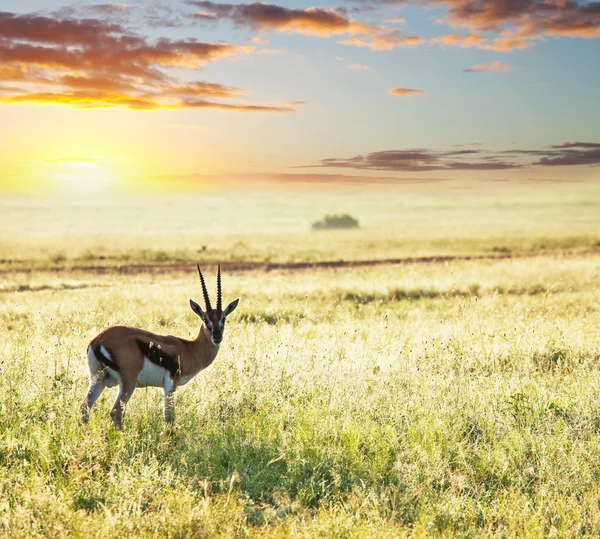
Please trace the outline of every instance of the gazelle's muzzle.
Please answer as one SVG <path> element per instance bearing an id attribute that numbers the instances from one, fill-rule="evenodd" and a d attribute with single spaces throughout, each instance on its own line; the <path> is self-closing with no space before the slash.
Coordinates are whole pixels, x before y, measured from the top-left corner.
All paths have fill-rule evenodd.
<path id="1" fill-rule="evenodd" d="M 214 329 L 212 333 L 212 339 L 215 344 L 219 344 L 223 339 L 223 335 L 222 331 Z"/>

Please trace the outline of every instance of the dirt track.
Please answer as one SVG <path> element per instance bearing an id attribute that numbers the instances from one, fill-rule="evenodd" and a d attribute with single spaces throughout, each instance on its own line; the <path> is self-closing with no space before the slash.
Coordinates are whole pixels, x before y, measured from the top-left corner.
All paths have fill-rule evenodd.
<path id="1" fill-rule="evenodd" d="M 526 253 L 505 253 L 485 255 L 456 255 L 413 257 L 386 259 L 321 261 L 311 262 L 277 263 L 243 262 L 225 262 L 221 264 L 223 270 L 229 272 L 264 271 L 283 270 L 298 271 L 314 269 L 356 267 L 396 264 L 432 264 L 459 261 L 482 260 L 500 260 L 529 258 L 543 256 L 568 257 L 593 256 L 600 255 L 600 249 L 580 251 L 542 251 Z M 40 272 L 63 273 L 76 271 L 100 274 L 128 274 L 149 273 L 156 274 L 191 271 L 195 269 L 195 264 L 187 263 L 171 264 L 113 265 L 104 265 L 88 266 L 78 265 L 66 267 L 35 269 L 37 268 L 1 269 L 0 273 L 23 272 L 27 273 Z M 203 263 L 201 267 L 216 268 L 216 263 Z"/>

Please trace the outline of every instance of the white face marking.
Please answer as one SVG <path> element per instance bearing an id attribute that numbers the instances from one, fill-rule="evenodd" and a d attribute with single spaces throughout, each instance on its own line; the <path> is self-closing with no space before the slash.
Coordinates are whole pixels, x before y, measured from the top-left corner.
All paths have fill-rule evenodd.
<path id="1" fill-rule="evenodd" d="M 171 378 L 168 371 L 162 367 L 150 361 L 145 356 L 144 359 L 143 368 L 138 376 L 137 387 L 158 387 L 165 388 L 165 377 Z"/>
<path id="2" fill-rule="evenodd" d="M 112 359 L 112 357 L 111 355 L 106 348 L 102 345 L 100 347 L 101 352 L 109 359 Z"/>

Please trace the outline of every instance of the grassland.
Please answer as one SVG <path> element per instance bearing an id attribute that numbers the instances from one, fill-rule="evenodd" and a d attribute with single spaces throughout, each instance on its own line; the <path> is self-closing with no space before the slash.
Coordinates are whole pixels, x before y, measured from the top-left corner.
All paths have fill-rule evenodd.
<path id="1" fill-rule="evenodd" d="M 407 186 L 348 190 L 317 195 L 311 192 L 277 193 L 263 196 L 246 192 L 223 195 L 140 197 L 120 200 L 83 198 L 62 200 L 0 199 L 0 271 L 62 269 L 143 265 L 163 265 L 226 262 L 263 264 L 308 263 L 323 261 L 395 259 L 409 257 L 495 255 L 587 251 L 600 249 L 600 189 L 593 181 L 583 184 L 468 186 L 436 184 L 417 187 Z M 349 213 L 360 221 L 361 229 L 354 231 L 310 231 L 311 224 L 328 213 Z"/>
<path id="2" fill-rule="evenodd" d="M 225 344 L 215 364 L 178 393 L 176 431 L 167 435 L 162 426 L 160 392 L 139 389 L 130 403 L 123 433 L 111 430 L 108 412 L 114 395 L 103 395 L 87 428 L 78 423 L 78 406 L 87 384 L 83 359 L 86 342 L 105 325 L 123 322 L 189 337 L 197 331 L 197 323 L 186 300 L 200 295 L 194 275 L 128 276 L 76 274 L 51 289 L 1 294 L 0 323 L 5 337 L 0 344 L 0 534 L 7 536 L 265 536 L 332 536 L 465 535 L 582 536 L 600 534 L 600 386 L 597 379 L 600 356 L 600 257 L 546 258 L 291 272 L 249 272 L 226 275 L 225 298 L 242 297 L 242 303 L 228 327 Z"/>
<path id="3" fill-rule="evenodd" d="M 446 226 L 428 226 L 439 214 L 431 207 L 410 206 L 406 212 L 423 222 L 404 227 L 392 219 L 359 231 L 313 235 L 303 228 L 214 236 L 206 251 L 196 252 L 208 236 L 147 235 L 132 225 L 129 235 L 99 236 L 84 228 L 68 234 L 3 233 L 0 303 L 0 536 L 13 537 L 251 537 L 546 536 L 600 536 L 600 256 L 597 252 L 599 214 L 585 212 L 599 203 L 579 197 L 559 211 L 547 201 L 515 207 L 493 225 L 476 209 Z M 108 413 L 116 392 L 105 391 L 85 428 L 79 421 L 79 406 L 88 384 L 84 358 L 87 342 L 104 327 L 121 322 L 188 338 L 197 334 L 198 324 L 186 301 L 201 296 L 197 277 L 186 264 L 222 260 L 265 263 L 264 252 L 272 252 L 270 261 L 364 260 L 464 254 L 508 255 L 512 257 L 354 267 L 265 270 L 262 266 L 224 274 L 225 301 L 241 296 L 241 305 L 231 317 L 216 363 L 177 393 L 175 430 L 164 430 L 159 390 L 137 390 L 127 409 L 124 432 L 113 431 Z M 120 273 L 116 265 L 180 263 L 160 274 L 141 268 L 135 273 Z M 166 257 L 144 259 L 139 238 Z M 255 251 L 233 249 L 241 237 Z M 85 249 L 105 259 L 84 259 Z"/>

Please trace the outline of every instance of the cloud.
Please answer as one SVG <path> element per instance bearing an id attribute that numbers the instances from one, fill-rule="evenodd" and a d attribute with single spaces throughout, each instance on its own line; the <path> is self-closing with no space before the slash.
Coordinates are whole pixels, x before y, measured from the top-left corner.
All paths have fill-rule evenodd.
<path id="1" fill-rule="evenodd" d="M 363 47 L 367 47 L 371 49 L 380 51 L 385 50 L 391 50 L 398 47 L 412 47 L 425 43 L 419 36 L 403 36 L 397 30 L 381 31 L 378 35 L 366 37 L 355 37 L 346 39 L 341 41 L 342 44 Z"/>
<path id="2" fill-rule="evenodd" d="M 405 36 L 397 29 L 393 29 L 383 25 L 374 25 L 363 23 L 349 16 L 345 9 L 323 8 L 310 7 L 305 9 L 290 8 L 259 2 L 244 4 L 219 3 L 208 0 L 189 0 L 187 4 L 201 9 L 191 17 L 201 20 L 229 20 L 239 27 L 248 27 L 255 31 L 264 32 L 269 31 L 283 33 L 291 33 L 322 37 L 328 37 L 347 34 L 349 37 L 341 41 L 342 44 L 366 47 L 376 50 L 389 50 L 402 46 L 412 46 L 420 42 L 419 36 Z"/>
<path id="3" fill-rule="evenodd" d="M 271 30 L 279 32 L 298 33 L 309 35 L 329 35 L 347 33 L 352 24 L 342 13 L 334 9 L 308 8 L 304 10 L 281 7 L 276 5 L 257 2 L 250 4 L 235 4 L 219 3 L 208 1 L 201 1 L 187 2 L 198 7 L 216 17 L 222 19 L 226 18 L 231 20 L 239 26 L 248 26 L 259 31 Z"/>
<path id="4" fill-rule="evenodd" d="M 449 170 L 494 170 L 518 168 L 519 165 L 504 161 L 482 159 L 475 161 L 468 161 L 461 159 L 465 155 L 473 156 L 480 154 L 480 150 L 466 150 L 450 152 L 437 152 L 425 149 L 409 149 L 405 150 L 394 150 L 375 152 L 346 159 L 331 158 L 322 160 L 320 167 L 352 168 L 366 170 L 415 172 Z"/>
<path id="5" fill-rule="evenodd" d="M 516 49 L 520 50 L 528 48 L 532 46 L 533 42 L 527 39 L 516 36 L 509 36 L 497 37 L 491 40 L 479 33 L 471 33 L 467 34 L 446 34 L 429 40 L 425 43 L 432 45 L 463 48 L 473 48 L 498 52 L 505 52 Z"/>
<path id="6" fill-rule="evenodd" d="M 291 107 L 236 103 L 224 103 L 205 99 L 187 98 L 174 102 L 164 102 L 161 98 L 138 95 L 128 95 L 123 93 L 82 90 L 77 90 L 58 93 L 44 92 L 15 95 L 2 98 L 2 102 L 9 104 L 25 103 L 30 102 L 68 105 L 83 108 L 97 108 L 124 107 L 135 110 L 142 110 L 196 108 L 243 112 L 292 112 L 296 111 Z"/>
<path id="7" fill-rule="evenodd" d="M 284 101 L 279 101 L 276 103 L 285 105 L 291 107 L 302 106 L 308 104 L 308 102 L 307 101 L 297 100 L 288 100 Z"/>
<path id="8" fill-rule="evenodd" d="M 99 17 L 103 20 L 126 25 L 133 25 L 137 27 L 170 28 L 188 26 L 190 21 L 182 10 L 178 10 L 164 3 L 146 1 L 142 3 L 133 4 L 106 2 L 108 3 L 83 4 L 79 3 L 63 7 L 50 13 L 55 19 L 86 19 Z"/>
<path id="9" fill-rule="evenodd" d="M 290 107 L 249 104 L 235 104 L 223 103 L 199 99 L 189 99 L 175 106 L 175 108 L 205 108 L 229 111 L 244 112 L 274 112 L 278 113 L 293 112 L 296 110 Z"/>
<path id="10" fill-rule="evenodd" d="M 426 4 L 446 7 L 446 13 L 435 21 L 459 29 L 465 29 L 464 33 L 451 33 L 424 40 L 418 35 L 406 36 L 398 28 L 361 22 L 351 16 L 347 9 L 317 8 L 297 9 L 259 2 L 247 4 L 219 3 L 208 0 L 200 1 L 189 0 L 185 3 L 199 9 L 192 17 L 202 20 L 230 20 L 238 27 L 247 27 L 260 32 L 270 31 L 327 37 L 345 34 L 341 44 L 366 47 L 376 50 L 391 50 L 398 47 L 433 45 L 449 47 L 472 48 L 500 52 L 530 48 L 540 41 L 553 36 L 600 38 L 600 2 L 578 0 L 429 0 Z M 349 11 L 363 14 L 373 12 L 373 7 L 382 4 L 409 4 L 411 0 L 362 0 L 363 8 Z M 405 22 L 400 16 L 384 19 L 384 23 L 397 24 Z"/>
<path id="11" fill-rule="evenodd" d="M 449 23 L 454 26 L 489 32 L 510 33 L 525 39 L 536 39 L 544 35 L 559 35 L 573 37 L 600 37 L 600 3 L 596 2 L 569 0 L 527 0 L 523 1 L 505 0 L 435 0 L 435 2 L 449 6 L 447 17 Z"/>
<path id="12" fill-rule="evenodd" d="M 88 7 L 90 10 L 95 11 L 100 13 L 109 12 L 122 12 L 131 9 L 133 6 L 129 4 L 123 4 L 108 2 L 109 3 L 98 4 L 94 4 Z"/>
<path id="13" fill-rule="evenodd" d="M 357 70 L 367 70 L 371 68 L 367 65 L 354 63 L 353 64 L 349 64 L 347 67 L 348 69 Z"/>
<path id="14" fill-rule="evenodd" d="M 105 23 L 99 20 L 92 19 L 82 20 L 74 20 L 70 19 L 58 20 L 48 17 L 33 14 L 21 15 L 5 12 L 0 12 L 0 34 L 3 42 L 14 40 L 25 40 L 38 43 L 57 45 L 89 45 L 104 38 L 108 38 L 114 33 L 127 34 L 126 29 L 117 24 Z"/>
<path id="15" fill-rule="evenodd" d="M 206 63 L 237 55 L 256 52 L 253 46 L 236 46 L 226 43 L 206 43 L 191 39 L 146 38 L 117 23 L 95 19 L 61 18 L 31 14 L 0 13 L 0 82 L 11 82 L 10 86 L 1 87 L 0 103 L 8 104 L 27 103 L 52 103 L 84 108 L 97 107 L 122 107 L 140 110 L 163 108 L 209 108 L 245 112 L 292 112 L 293 108 L 286 106 L 278 107 L 260 104 L 236 103 L 223 103 L 213 98 L 237 99 L 244 94 L 241 90 L 206 81 L 183 81 L 173 75 L 171 68 L 196 69 Z M 108 3 L 87 7 L 110 11 L 120 11 L 130 9 L 126 5 Z"/>
<path id="16" fill-rule="evenodd" d="M 235 98 L 243 94 L 243 91 L 237 88 L 229 87 L 219 84 L 200 81 L 196 81 L 190 83 L 178 85 L 173 85 L 165 87 L 165 91 L 172 95 L 178 95 L 204 97 Z"/>
<path id="17" fill-rule="evenodd" d="M 388 94 L 393 96 L 400 97 L 415 95 L 417 96 L 425 93 L 424 90 L 404 88 L 396 87 L 398 88 L 393 88 L 388 91 Z"/>
<path id="18" fill-rule="evenodd" d="M 600 38 L 600 1 L 574 0 L 430 0 L 429 4 L 447 6 L 447 13 L 436 22 L 446 23 L 453 27 L 469 29 L 470 33 L 464 36 L 453 34 L 436 38 L 432 42 L 449 46 L 472 47 L 498 51 L 529 48 L 538 41 L 553 36 L 591 38 Z M 407 0 L 383 0 L 388 4 L 407 4 Z M 492 38 L 488 40 L 483 34 L 491 34 Z M 475 41 L 469 36 L 479 36 Z"/>
<path id="19" fill-rule="evenodd" d="M 495 61 L 488 64 L 477 64 L 469 68 L 463 71 L 469 73 L 474 72 L 506 72 L 513 71 L 515 68 L 512 66 L 503 63 L 499 61 Z"/>
<path id="20" fill-rule="evenodd" d="M 539 150 L 511 150 L 494 152 L 478 148 L 472 148 L 444 151 L 419 148 L 381 151 L 347 158 L 329 158 L 321 160 L 317 167 L 404 172 L 419 172 L 469 170 L 505 170 L 535 167 L 562 166 L 600 166 L 600 143 L 586 142 L 566 142 L 559 145 L 555 145 Z"/>
<path id="21" fill-rule="evenodd" d="M 580 142 L 563 142 L 562 144 L 550 147 L 553 148 L 546 155 L 542 156 L 537 164 L 547 166 L 568 166 L 579 165 L 600 166 L 600 143 Z"/>

